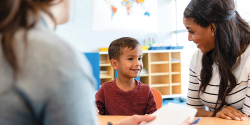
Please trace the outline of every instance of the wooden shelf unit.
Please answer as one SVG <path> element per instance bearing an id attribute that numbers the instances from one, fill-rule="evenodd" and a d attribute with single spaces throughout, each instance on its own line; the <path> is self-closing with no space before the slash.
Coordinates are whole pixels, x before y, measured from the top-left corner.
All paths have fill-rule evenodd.
<path id="1" fill-rule="evenodd" d="M 171 95 L 175 96 L 176 95 L 180 95 L 181 93 L 181 50 L 168 50 L 154 51 L 150 50 L 152 51 L 143 51 L 143 57 L 142 59 L 144 67 L 147 71 L 148 72 L 145 74 L 141 74 L 140 77 L 140 81 L 145 84 L 147 84 L 152 88 L 154 88 L 161 92 L 163 96 Z M 101 71 L 107 69 L 108 69 L 109 73 L 106 77 L 110 76 L 108 77 L 110 78 L 100 77 L 102 83 L 113 80 L 115 78 L 114 73 L 114 71 L 109 63 L 108 54 L 107 52 L 100 52 L 100 60 L 105 60 L 101 62 L 105 62 L 105 63 L 100 63 Z M 104 61 L 106 60 L 102 58 L 106 57 L 107 58 L 106 62 Z"/>
<path id="2" fill-rule="evenodd" d="M 114 79 L 114 70 L 111 65 L 110 63 L 108 54 L 100 54 L 100 73 L 101 71 L 100 76 L 100 78 L 101 84 L 106 82 L 111 81 Z M 105 73 L 102 73 L 103 72 Z"/>

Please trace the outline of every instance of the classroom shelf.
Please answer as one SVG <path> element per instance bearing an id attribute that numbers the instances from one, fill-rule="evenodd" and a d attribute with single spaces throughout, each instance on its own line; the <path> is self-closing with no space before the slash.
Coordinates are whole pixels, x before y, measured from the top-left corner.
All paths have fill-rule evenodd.
<path id="1" fill-rule="evenodd" d="M 100 66 L 111 66 L 111 64 L 100 64 Z"/>
<path id="2" fill-rule="evenodd" d="M 151 87 L 162 87 L 171 86 L 169 84 L 152 84 Z"/>
<path id="3" fill-rule="evenodd" d="M 147 74 L 140 74 L 140 77 L 147 77 L 149 75 Z"/>
<path id="4" fill-rule="evenodd" d="M 100 65 L 99 63 L 100 67 L 100 78 L 101 84 L 106 82 L 111 81 L 114 79 L 114 70 L 111 65 L 110 63 L 108 54 L 100 54 Z M 101 74 L 102 70 L 104 72 L 108 72 L 104 74 Z"/>
<path id="5" fill-rule="evenodd" d="M 181 85 L 177 86 L 172 86 L 172 94 L 181 94 Z"/>
<path id="6" fill-rule="evenodd" d="M 142 57 L 143 64 L 146 71 L 145 74 L 141 74 L 140 77 L 140 81 L 145 84 L 147 84 L 152 88 L 154 88 L 161 92 L 163 96 L 163 98 L 172 97 L 180 97 L 181 95 L 181 57 L 180 59 L 181 50 L 170 51 L 164 50 L 166 51 L 143 51 L 143 59 Z M 101 78 L 101 83 L 103 83 L 115 79 L 114 70 L 111 66 L 108 57 L 108 53 L 106 52 L 100 52 L 100 59 L 103 59 L 102 60 L 100 64 L 101 71 L 104 70 L 109 72 L 108 76 L 102 77 Z"/>
<path id="7" fill-rule="evenodd" d="M 151 76 L 156 76 L 165 75 L 169 75 L 169 72 L 163 72 L 161 73 L 151 73 Z"/>
<path id="8" fill-rule="evenodd" d="M 181 85 L 181 83 L 171 83 L 172 86 L 177 86 Z"/>
<path id="9" fill-rule="evenodd" d="M 101 74 L 100 78 L 103 79 L 112 78 L 112 76 L 102 76 Z"/>
<path id="10" fill-rule="evenodd" d="M 161 94 L 164 95 L 170 95 L 171 94 L 170 91 L 170 87 L 168 86 L 163 86 L 159 87 L 151 87 L 158 90 L 158 92 L 159 90 Z"/>
<path id="11" fill-rule="evenodd" d="M 150 64 L 168 64 L 170 62 L 168 61 L 159 61 L 155 62 L 150 62 Z"/>
<path id="12" fill-rule="evenodd" d="M 150 65 L 151 69 L 151 73 L 158 73 L 169 72 L 169 64 L 152 64 Z"/>

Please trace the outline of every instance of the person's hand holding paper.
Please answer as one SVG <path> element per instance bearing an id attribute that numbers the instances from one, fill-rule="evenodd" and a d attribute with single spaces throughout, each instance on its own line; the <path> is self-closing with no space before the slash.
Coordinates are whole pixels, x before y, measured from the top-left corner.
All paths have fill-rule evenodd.
<path id="1" fill-rule="evenodd" d="M 139 125 L 187 125 L 192 123 L 190 122 L 194 120 L 193 119 L 197 111 L 197 109 L 183 105 L 173 104 L 174 103 L 170 103 L 167 105 L 162 107 L 152 114 L 154 116 L 156 116 L 156 119 L 150 122 L 146 123 L 142 123 Z M 190 119 L 187 119 L 188 118 Z"/>

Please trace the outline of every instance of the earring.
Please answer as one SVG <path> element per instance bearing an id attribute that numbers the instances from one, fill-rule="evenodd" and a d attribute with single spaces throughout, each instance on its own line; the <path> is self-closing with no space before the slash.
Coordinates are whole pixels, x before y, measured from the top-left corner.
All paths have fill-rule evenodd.
<path id="1" fill-rule="evenodd" d="M 213 32 L 213 37 L 215 35 Z"/>

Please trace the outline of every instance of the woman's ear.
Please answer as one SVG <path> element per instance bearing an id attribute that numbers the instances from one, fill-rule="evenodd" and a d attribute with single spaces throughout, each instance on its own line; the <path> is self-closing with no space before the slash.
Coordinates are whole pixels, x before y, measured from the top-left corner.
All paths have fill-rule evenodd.
<path id="1" fill-rule="evenodd" d="M 214 23 L 211 23 L 211 32 L 215 33 L 213 34 L 216 35 L 216 27 Z"/>
<path id="2" fill-rule="evenodd" d="M 112 67 L 116 70 L 118 69 L 118 65 L 117 60 L 113 59 L 111 59 L 110 62 Z"/>

